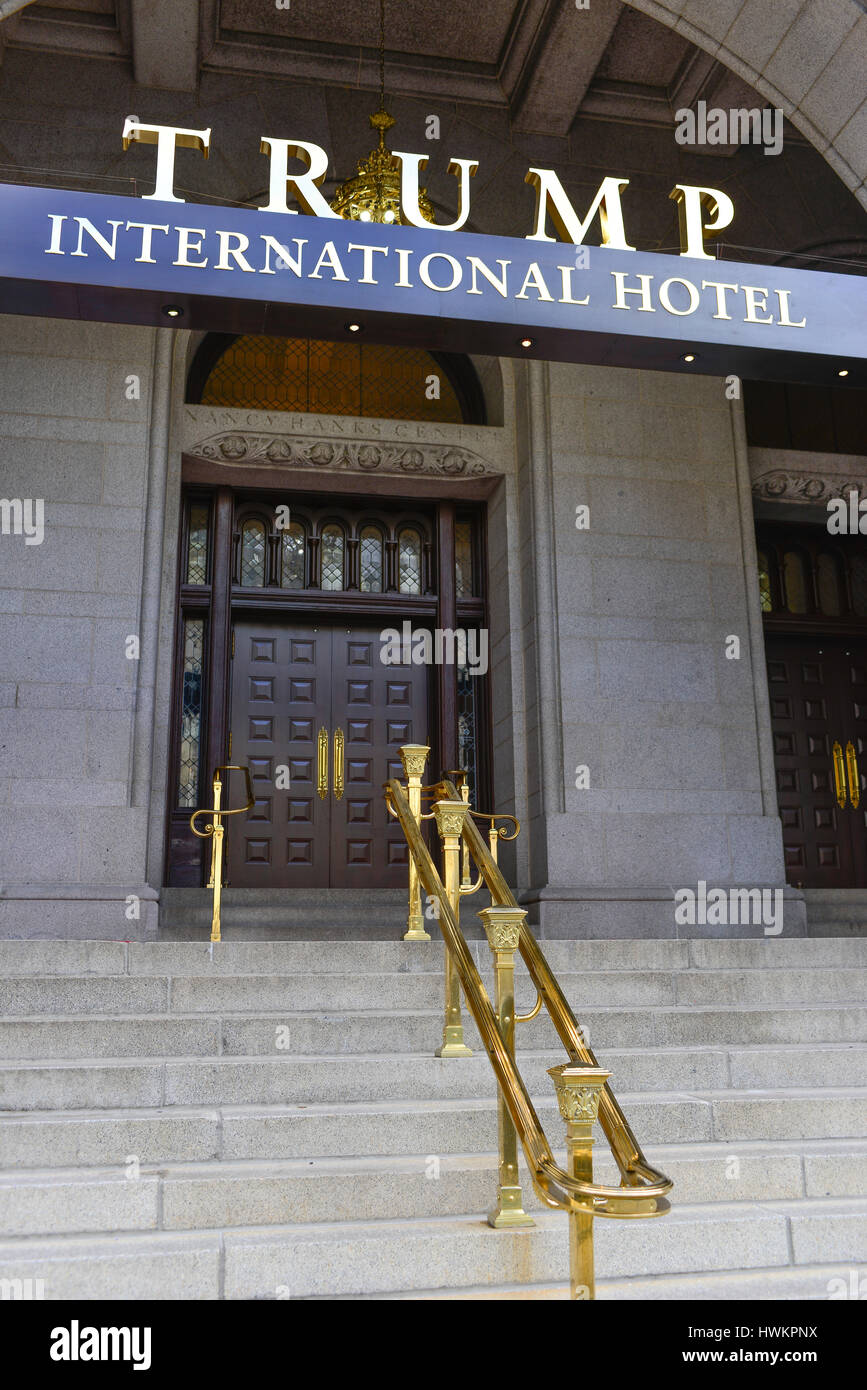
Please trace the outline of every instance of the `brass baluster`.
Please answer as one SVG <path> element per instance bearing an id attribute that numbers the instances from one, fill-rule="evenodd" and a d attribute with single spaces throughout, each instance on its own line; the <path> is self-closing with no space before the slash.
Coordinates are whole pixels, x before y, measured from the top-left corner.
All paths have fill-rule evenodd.
<path id="1" fill-rule="evenodd" d="M 504 1043 L 513 1057 L 515 1048 L 514 952 L 518 949 L 521 927 L 527 911 L 506 906 L 492 906 L 479 912 L 494 959 L 495 993 L 495 1010 Z M 499 1177 L 496 1200 L 487 1217 L 488 1224 L 495 1228 L 536 1225 L 523 1208 L 522 1188 L 519 1181 L 517 1133 L 500 1087 L 498 1087 L 498 1111 Z"/>
<path id="2" fill-rule="evenodd" d="M 548 1073 L 553 1079 L 560 1111 L 567 1127 L 567 1169 L 576 1180 L 592 1183 L 593 1124 L 596 1120 L 602 1091 L 610 1073 L 603 1068 L 582 1066 L 569 1063 L 549 1069 Z M 593 1239 L 593 1211 L 569 1212 L 570 1248 L 570 1297 L 574 1300 L 595 1299 L 595 1281 Z"/>
<path id="3" fill-rule="evenodd" d="M 407 784 L 407 797 L 411 812 L 417 824 L 421 825 L 421 796 L 422 778 L 430 748 L 425 745 L 403 745 L 399 751 Z M 431 937 L 425 930 L 421 902 L 421 892 L 416 863 L 412 853 L 408 853 L 409 901 L 407 930 L 402 940 L 413 940 L 430 941 Z"/>
<path id="4" fill-rule="evenodd" d="M 223 817 L 248 812 L 254 806 L 254 796 L 249 767 L 236 765 L 222 765 L 214 770 L 213 785 L 214 806 L 210 808 L 200 808 L 190 816 L 190 827 L 197 838 L 211 838 L 211 861 L 210 874 L 207 886 L 213 893 L 212 919 L 210 941 L 221 942 L 221 905 L 224 835 Z M 222 781 L 219 774 L 223 771 L 229 772 L 233 770 L 243 771 L 245 777 L 247 800 L 243 807 L 221 810 Z M 212 821 L 201 831 L 195 826 L 196 818 L 203 815 L 211 815 Z"/>
<path id="5" fill-rule="evenodd" d="M 210 941 L 221 941 L 221 903 L 223 847 L 224 829 L 220 812 L 222 785 L 218 769 L 215 773 L 213 783 L 214 802 L 211 865 L 210 877 L 208 885 L 213 891 L 213 902 Z"/>
<path id="6" fill-rule="evenodd" d="M 469 805 L 469 789 L 466 772 L 462 768 L 444 772 L 443 776 L 452 782 L 465 804 Z M 471 885 L 472 881 L 469 849 L 466 843 L 462 843 L 461 880 L 461 887 L 466 891 Z"/>
<path id="7" fill-rule="evenodd" d="M 459 921 L 460 901 L 460 849 L 462 826 L 469 809 L 464 801 L 438 800 L 433 807 L 443 847 L 444 874 L 443 879 L 446 895 L 457 922 Z M 444 945 L 445 989 L 445 1015 L 442 1046 L 434 1054 L 439 1057 L 466 1057 L 474 1055 L 464 1041 L 461 1015 L 459 975 L 448 947 Z"/>

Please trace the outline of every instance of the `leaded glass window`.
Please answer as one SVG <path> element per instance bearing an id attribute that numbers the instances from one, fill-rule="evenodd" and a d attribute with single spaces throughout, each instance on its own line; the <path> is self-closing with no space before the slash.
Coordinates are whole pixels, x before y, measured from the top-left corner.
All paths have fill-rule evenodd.
<path id="1" fill-rule="evenodd" d="M 243 587 L 262 587 L 265 583 L 266 535 L 264 523 L 257 520 L 250 520 L 244 523 L 242 531 L 240 581 Z"/>
<path id="2" fill-rule="evenodd" d="M 454 530 L 455 546 L 455 568 L 456 594 L 458 598 L 471 596 L 473 592 L 472 541 L 472 528 L 470 523 L 457 523 Z"/>
<path id="3" fill-rule="evenodd" d="M 421 594 L 421 540 L 418 532 L 413 529 L 405 529 L 400 532 L 398 546 L 399 582 L 398 586 L 401 593 L 414 594 Z"/>
<path id="4" fill-rule="evenodd" d="M 816 568 L 819 606 L 823 614 L 831 616 L 839 616 L 843 610 L 839 565 L 836 557 L 828 552 L 818 554 Z"/>
<path id="5" fill-rule="evenodd" d="M 786 606 L 789 612 L 802 614 L 806 612 L 808 607 L 807 594 L 807 577 L 803 558 L 799 551 L 787 551 L 784 558 L 784 571 L 786 602 Z"/>
<path id="6" fill-rule="evenodd" d="M 282 534 L 282 573 L 281 584 L 284 589 L 303 589 L 306 582 L 305 569 L 306 547 L 304 529 L 300 523 L 294 521 Z"/>
<path id="7" fill-rule="evenodd" d="M 360 534 L 360 587 L 362 592 L 381 592 L 383 587 L 383 554 L 382 535 L 378 527 L 365 525 Z"/>
<path id="8" fill-rule="evenodd" d="M 208 533 L 209 509 L 206 503 L 196 504 L 190 506 L 188 541 L 186 583 L 197 585 L 205 584 L 207 580 Z"/>
<path id="9" fill-rule="evenodd" d="M 338 525 L 330 525 L 323 528 L 320 544 L 321 578 L 320 586 L 323 590 L 338 591 L 344 589 L 344 533 Z"/>
<path id="10" fill-rule="evenodd" d="M 204 634 L 204 618 L 192 618 L 184 621 L 184 629 L 180 756 L 178 787 L 178 806 L 183 807 L 195 807 L 198 801 L 201 743 Z"/>
<path id="11" fill-rule="evenodd" d="M 476 797 L 478 784 L 477 751 L 477 714 L 476 691 L 479 678 L 471 674 L 471 668 L 464 664 L 458 664 L 456 669 L 457 681 L 458 747 L 458 764 L 465 771 L 469 794 L 470 806 L 477 807 Z"/>
<path id="12" fill-rule="evenodd" d="M 239 335 L 222 353 L 209 371 L 199 399 L 199 404 L 270 411 L 301 412 L 459 423 L 465 419 L 461 403 L 447 373 L 427 351 L 413 347 L 287 338 L 258 335 Z M 433 374 L 439 379 L 439 392 L 432 400 L 424 389 L 427 378 Z"/>
<path id="13" fill-rule="evenodd" d="M 758 564 L 759 584 L 762 612 L 772 612 L 772 600 L 770 574 L 768 558 L 766 552 L 758 552 Z"/>
<path id="14" fill-rule="evenodd" d="M 855 613 L 859 616 L 867 616 L 867 557 L 859 554 L 853 554 L 850 561 L 851 569 L 852 603 Z"/>

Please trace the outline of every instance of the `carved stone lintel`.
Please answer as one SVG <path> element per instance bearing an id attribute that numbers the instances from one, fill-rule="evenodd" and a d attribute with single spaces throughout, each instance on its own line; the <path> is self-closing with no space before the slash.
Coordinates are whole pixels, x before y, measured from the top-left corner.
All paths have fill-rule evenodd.
<path id="1" fill-rule="evenodd" d="M 778 469 L 763 474 L 753 480 L 752 489 L 754 496 L 763 500 L 791 502 L 810 505 L 822 504 L 832 499 L 847 498 L 851 491 L 865 492 L 865 477 L 832 476 L 795 470 Z"/>
<path id="2" fill-rule="evenodd" d="M 301 435 L 240 430 L 225 430 L 210 435 L 184 450 L 189 455 L 235 467 L 324 469 L 341 472 L 357 472 L 404 476 L 421 475 L 458 478 L 496 475 L 500 472 L 479 455 L 464 446 L 417 442 L 328 439 L 314 439 Z"/>

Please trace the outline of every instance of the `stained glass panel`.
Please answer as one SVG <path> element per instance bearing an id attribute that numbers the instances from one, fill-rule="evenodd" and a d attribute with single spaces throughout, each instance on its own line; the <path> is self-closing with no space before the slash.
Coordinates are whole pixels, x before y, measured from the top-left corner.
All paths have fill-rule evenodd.
<path id="1" fill-rule="evenodd" d="M 300 589 L 305 587 L 305 560 L 306 550 L 304 530 L 300 523 L 294 522 L 282 533 L 282 588 Z"/>
<path id="2" fill-rule="evenodd" d="M 383 558 L 382 535 L 377 527 L 367 526 L 362 529 L 360 549 L 360 587 L 362 592 L 381 592 L 383 585 Z"/>
<path id="3" fill-rule="evenodd" d="M 182 807 L 195 807 L 198 801 L 201 731 L 204 634 L 204 618 L 186 619 L 184 627 L 183 673 L 179 779 L 178 786 L 178 805 Z"/>
<path id="4" fill-rule="evenodd" d="M 850 558 L 851 570 L 852 602 L 855 613 L 860 616 L 867 616 L 867 557 L 855 554 Z"/>
<path id="5" fill-rule="evenodd" d="M 207 565 L 209 509 L 207 504 L 192 504 L 190 509 L 186 582 L 190 584 L 205 584 L 207 580 Z"/>
<path id="6" fill-rule="evenodd" d="M 803 558 L 799 552 L 790 551 L 785 554 L 784 561 L 784 576 L 785 582 L 786 604 L 788 611 L 794 613 L 805 613 L 807 609 L 807 584 L 806 573 Z"/>
<path id="7" fill-rule="evenodd" d="M 763 552 L 758 552 L 759 585 L 762 612 L 772 612 L 772 601 L 769 565 L 767 555 Z"/>
<path id="8" fill-rule="evenodd" d="M 324 590 L 337 591 L 344 589 L 344 536 L 341 528 L 331 524 L 323 529 L 320 543 L 321 581 L 320 587 Z"/>
<path id="9" fill-rule="evenodd" d="M 263 410 L 294 411 L 379 418 L 408 419 L 460 423 L 464 419 L 460 403 L 446 372 L 427 351 L 410 347 L 271 337 L 259 335 L 241 335 L 224 351 L 210 371 L 201 394 L 200 404 Z"/>
<path id="10" fill-rule="evenodd" d="M 245 523 L 242 530 L 240 583 L 244 587 L 262 587 L 265 583 L 265 554 L 266 536 L 264 524 L 260 521 L 252 520 Z"/>
<path id="11" fill-rule="evenodd" d="M 477 789 L 478 785 L 476 693 L 479 678 L 471 675 L 469 666 L 458 664 L 457 670 L 458 756 L 459 765 L 466 773 L 470 805 L 477 809 Z"/>
<path id="12" fill-rule="evenodd" d="M 456 594 L 458 598 L 473 595 L 472 546 L 472 528 L 470 523 L 457 523 L 454 530 L 455 542 L 455 566 Z"/>
<path id="13" fill-rule="evenodd" d="M 400 531 L 398 549 L 399 573 L 399 592 L 413 594 L 421 594 L 421 541 L 417 531 L 410 529 Z"/>
<path id="14" fill-rule="evenodd" d="M 836 557 L 828 553 L 821 553 L 817 558 L 817 583 L 819 606 L 823 613 L 830 616 L 839 616 L 843 609 L 839 567 Z"/>

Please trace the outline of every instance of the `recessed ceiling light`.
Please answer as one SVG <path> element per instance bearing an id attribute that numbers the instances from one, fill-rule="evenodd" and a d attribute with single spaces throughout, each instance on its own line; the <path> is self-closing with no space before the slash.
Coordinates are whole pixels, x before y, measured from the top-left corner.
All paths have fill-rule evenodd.
<path id="1" fill-rule="evenodd" d="M 520 339 L 520 345 L 524 348 L 530 348 L 533 344 L 534 339 L 527 337 Z"/>
<path id="2" fill-rule="evenodd" d="M 693 362 L 695 359 L 695 354 L 684 354 L 682 358 L 683 361 L 689 363 Z"/>
<path id="3" fill-rule="evenodd" d="M 362 331 L 362 325 L 356 322 L 349 322 L 345 326 L 347 330 L 354 333 Z"/>
<path id="4" fill-rule="evenodd" d="M 845 378 L 849 375 L 848 369 L 841 369 L 837 373 L 838 377 Z"/>
<path id="5" fill-rule="evenodd" d="M 169 318 L 178 318 L 183 316 L 184 311 L 180 306 L 172 304 L 163 306 L 162 312 Z"/>

